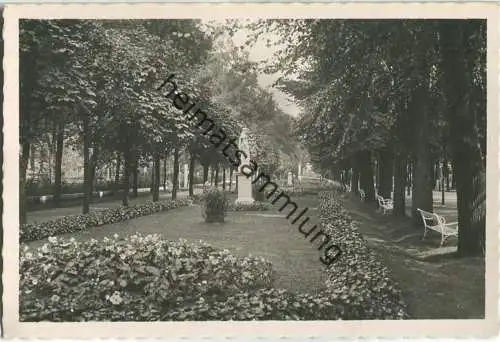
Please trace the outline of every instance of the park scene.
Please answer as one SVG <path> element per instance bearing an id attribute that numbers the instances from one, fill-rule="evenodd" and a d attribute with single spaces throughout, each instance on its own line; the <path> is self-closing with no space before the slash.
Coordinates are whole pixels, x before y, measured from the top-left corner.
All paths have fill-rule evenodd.
<path id="1" fill-rule="evenodd" d="M 19 319 L 24 322 L 143 321 L 484 319 L 485 315 L 486 149 L 486 20 L 409 20 L 295 19 L 206 21 L 198 19 L 50 20 L 23 19 L 19 21 L 20 150 L 19 161 L 19 234 L 20 248 Z"/>

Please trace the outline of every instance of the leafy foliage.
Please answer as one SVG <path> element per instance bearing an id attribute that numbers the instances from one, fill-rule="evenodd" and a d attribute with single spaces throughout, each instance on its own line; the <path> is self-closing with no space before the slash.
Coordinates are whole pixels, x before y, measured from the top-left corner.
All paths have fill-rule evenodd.
<path id="1" fill-rule="evenodd" d="M 203 216 L 207 222 L 223 222 L 228 208 L 228 200 L 227 193 L 223 190 L 219 189 L 215 187 L 206 187 L 202 195 L 202 200 L 203 204 L 202 208 L 203 212 Z"/>
<path id="2" fill-rule="evenodd" d="M 355 224 L 340 204 L 336 198 L 336 191 L 329 191 L 320 193 L 320 220 L 323 227 L 323 231 L 331 237 L 339 247 L 342 253 L 332 266 L 328 270 L 327 291 L 333 299 L 342 299 L 350 305 L 350 309 L 364 319 L 396 319 L 407 318 L 406 308 L 397 285 L 392 279 L 388 270 L 381 262 L 374 252 L 369 249 L 366 242 L 357 230 Z"/>
<path id="3" fill-rule="evenodd" d="M 21 321 L 86 321 L 97 320 L 126 321 L 187 320 L 197 317 L 208 319 L 223 318 L 225 314 L 238 314 L 229 308 L 212 307 L 212 304 L 232 302 L 246 292 L 269 286 L 273 280 L 273 272 L 270 264 L 261 258 L 251 257 L 234 257 L 226 250 L 218 250 L 204 243 L 193 244 L 182 240 L 175 242 L 166 241 L 157 235 L 133 235 L 126 238 L 117 238 L 80 242 L 52 237 L 47 244 L 33 252 L 26 246 L 21 253 L 20 269 L 21 273 L 20 287 L 21 291 L 20 313 Z"/>

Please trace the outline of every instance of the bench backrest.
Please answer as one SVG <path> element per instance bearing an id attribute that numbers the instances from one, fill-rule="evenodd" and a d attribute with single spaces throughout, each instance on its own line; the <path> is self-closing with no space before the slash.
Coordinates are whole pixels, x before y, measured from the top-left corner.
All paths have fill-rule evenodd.
<path id="1" fill-rule="evenodd" d="M 384 201 L 383 197 L 377 194 L 376 193 L 376 198 L 378 202 L 379 205 L 382 206 L 384 205 Z"/>
<path id="2" fill-rule="evenodd" d="M 435 213 L 428 212 L 420 209 L 417 209 L 419 212 L 422 218 L 423 222 L 426 227 L 433 227 L 440 226 L 440 221 L 441 223 L 439 216 Z"/>
<path id="3" fill-rule="evenodd" d="M 391 204 L 392 200 L 393 199 L 386 199 L 382 196 L 378 194 L 376 194 L 376 198 L 380 206 L 387 206 Z"/>
<path id="4" fill-rule="evenodd" d="M 363 198 L 363 201 L 365 197 L 365 193 L 364 190 L 360 189 L 359 188 L 359 192 L 362 200 Z"/>

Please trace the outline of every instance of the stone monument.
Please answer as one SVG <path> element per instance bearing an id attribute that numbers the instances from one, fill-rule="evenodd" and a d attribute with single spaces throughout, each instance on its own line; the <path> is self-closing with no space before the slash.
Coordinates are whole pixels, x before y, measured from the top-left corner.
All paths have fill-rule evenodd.
<path id="1" fill-rule="evenodd" d="M 301 181 L 302 179 L 302 165 L 300 162 L 298 165 L 298 180 Z"/>
<path id="2" fill-rule="evenodd" d="M 293 174 L 290 170 L 288 173 L 287 181 L 287 185 L 289 186 L 293 186 Z"/>
<path id="3" fill-rule="evenodd" d="M 243 127 L 239 140 L 238 145 L 238 149 L 244 152 L 247 156 L 247 158 L 241 153 L 241 163 L 238 169 L 237 174 L 237 186 L 238 196 L 235 203 L 241 203 L 250 204 L 254 202 L 254 199 L 252 193 L 252 180 L 241 172 L 242 166 L 246 164 L 250 164 L 250 150 L 248 140 L 248 129 Z"/>

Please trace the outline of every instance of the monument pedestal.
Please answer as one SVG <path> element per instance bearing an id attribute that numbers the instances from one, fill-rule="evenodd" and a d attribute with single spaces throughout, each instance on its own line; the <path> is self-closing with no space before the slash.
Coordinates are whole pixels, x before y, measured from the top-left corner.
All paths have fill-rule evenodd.
<path id="1" fill-rule="evenodd" d="M 238 174 L 237 180 L 238 184 L 238 197 L 235 202 L 236 204 L 240 203 L 249 204 L 254 203 L 254 199 L 252 193 L 252 188 L 251 179 L 242 174 Z"/>

